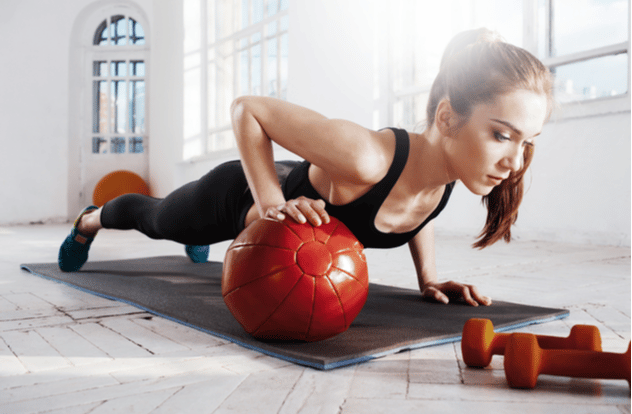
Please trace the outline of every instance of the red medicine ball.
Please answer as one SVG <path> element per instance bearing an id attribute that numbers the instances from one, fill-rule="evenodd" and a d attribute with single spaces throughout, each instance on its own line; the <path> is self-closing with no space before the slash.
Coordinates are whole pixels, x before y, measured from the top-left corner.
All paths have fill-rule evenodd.
<path id="1" fill-rule="evenodd" d="M 222 282 L 222 293 L 227 306 L 237 320 L 249 334 L 261 339 L 317 341 L 331 337 L 347 330 L 366 302 L 369 284 L 367 266 L 362 245 L 345 225 L 333 217 L 330 223 L 315 227 L 309 224 L 300 224 L 289 218 L 282 222 L 269 219 L 256 220 L 241 233 L 228 248 L 224 262 Z"/>

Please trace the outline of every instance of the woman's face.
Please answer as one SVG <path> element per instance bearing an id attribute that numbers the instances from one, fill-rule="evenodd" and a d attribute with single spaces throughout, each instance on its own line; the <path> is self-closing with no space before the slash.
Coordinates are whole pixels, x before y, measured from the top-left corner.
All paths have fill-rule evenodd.
<path id="1" fill-rule="evenodd" d="M 543 95 L 525 90 L 518 90 L 499 96 L 491 103 L 482 103 L 474 106 L 469 119 L 448 138 L 446 146 L 449 162 L 449 172 L 452 178 L 461 180 L 470 191 L 478 195 L 486 195 L 512 173 L 522 169 L 524 151 L 528 146 L 533 145 L 534 138 L 540 133 L 547 114 L 547 98 Z"/>

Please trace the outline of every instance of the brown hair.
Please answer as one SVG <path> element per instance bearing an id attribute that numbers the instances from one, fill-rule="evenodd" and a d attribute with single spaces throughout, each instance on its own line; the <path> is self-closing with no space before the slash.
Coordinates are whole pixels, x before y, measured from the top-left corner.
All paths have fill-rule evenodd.
<path id="1" fill-rule="evenodd" d="M 549 115 L 553 105 L 553 81 L 549 70 L 534 56 L 522 48 L 503 42 L 496 33 L 483 28 L 463 32 L 455 36 L 447 46 L 442 58 L 440 71 L 432 86 L 426 112 L 428 126 L 433 124 L 438 104 L 444 98 L 448 99 L 453 110 L 466 122 L 475 104 L 492 102 L 497 96 L 521 89 L 528 90 L 547 96 Z M 524 175 L 533 157 L 533 147 L 528 145 L 524 152 L 523 167 L 517 172 L 511 175 L 481 200 L 488 210 L 486 224 L 473 246 L 479 248 L 487 247 L 502 238 L 508 243 L 511 239 L 511 227 L 516 221 L 524 190 Z"/>

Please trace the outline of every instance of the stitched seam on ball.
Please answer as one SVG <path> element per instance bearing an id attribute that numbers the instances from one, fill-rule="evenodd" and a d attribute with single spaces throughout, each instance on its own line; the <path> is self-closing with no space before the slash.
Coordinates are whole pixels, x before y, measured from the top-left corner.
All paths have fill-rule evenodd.
<path id="1" fill-rule="evenodd" d="M 335 266 L 332 266 L 332 268 L 344 273 L 353 279 L 361 285 L 364 286 L 364 284 L 354 275 L 346 271 Z"/>
<path id="2" fill-rule="evenodd" d="M 264 278 L 273 276 L 290 268 L 296 265 L 296 263 L 293 263 L 287 266 L 287 267 L 276 270 L 272 272 L 259 277 L 241 285 L 233 289 L 225 294 L 224 296 L 227 296 L 238 290 L 243 287 L 253 283 L 259 281 Z"/>
<path id="3" fill-rule="evenodd" d="M 290 227 L 284 223 L 282 224 L 291 232 L 296 236 L 297 236 L 300 241 L 301 239 L 302 244 L 306 243 L 305 242 L 305 240 L 303 240 L 303 238 Z"/>
<path id="4" fill-rule="evenodd" d="M 338 291 L 336 288 L 335 284 L 331 281 L 330 276 L 331 275 L 326 275 L 326 279 L 328 280 L 334 291 L 338 300 L 338 302 L 342 311 L 345 327 L 349 326 L 348 325 L 347 321 L 347 317 L 345 309 L 343 305 L 342 300 Z"/>
<path id="5" fill-rule="evenodd" d="M 293 287 L 283 299 L 264 321 L 254 330 L 252 335 L 257 335 L 260 328 L 266 324 L 272 317 L 276 312 L 290 296 L 300 281 L 305 277 L 305 273 L 303 273 L 297 280 Z M 310 318 L 310 324 L 311 322 L 311 316 Z"/>
<path id="6" fill-rule="evenodd" d="M 291 248 L 287 248 L 278 246 L 269 245 L 254 243 L 242 243 L 244 244 L 239 244 L 232 246 L 231 246 L 229 250 L 234 250 L 238 248 L 249 247 L 253 246 L 260 247 L 264 247 L 273 248 L 277 249 L 282 250 L 294 251 L 295 249 Z M 303 243 L 302 242 L 301 247 Z"/>
<path id="7" fill-rule="evenodd" d="M 345 247 L 341 250 L 336 251 L 332 252 L 329 252 L 333 255 L 337 255 L 342 253 L 353 252 L 359 253 L 362 257 L 363 249 L 357 250 L 359 249 L 351 248 L 347 248 Z"/>
<path id="8" fill-rule="evenodd" d="M 315 280 L 314 283 L 314 287 L 312 295 L 312 307 L 309 320 L 308 327 L 307 331 L 304 338 L 308 338 L 309 336 L 312 325 L 314 312 L 316 304 L 315 298 L 316 294 L 317 284 Z"/>
<path id="9" fill-rule="evenodd" d="M 333 229 L 327 236 L 326 241 L 325 239 L 324 244 L 327 244 L 331 237 L 336 231 L 340 225 L 341 224 L 340 220 L 339 222 L 337 222 L 335 227 Z"/>

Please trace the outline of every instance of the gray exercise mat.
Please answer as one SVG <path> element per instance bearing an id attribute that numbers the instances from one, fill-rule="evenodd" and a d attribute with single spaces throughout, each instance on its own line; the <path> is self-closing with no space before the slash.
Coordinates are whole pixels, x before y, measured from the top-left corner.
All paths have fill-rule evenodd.
<path id="1" fill-rule="evenodd" d="M 115 261 L 89 262 L 77 273 L 61 273 L 56 263 L 30 264 L 20 265 L 23 269 L 40 276 L 58 281 L 93 294 L 134 305 L 142 309 L 272 356 L 310 367 L 327 370 L 364 361 L 405 350 L 459 341 L 463 326 L 469 318 L 489 318 L 499 332 L 527 325 L 564 318 L 569 314 L 568 310 L 537 307 L 499 301 L 490 306 L 473 307 L 458 303 L 446 305 L 422 301 L 418 291 L 371 283 L 366 304 L 347 332 L 320 342 L 278 342 L 257 340 L 245 332 L 225 306 L 221 293 L 222 262 L 194 264 L 185 256 L 167 256 Z"/>

